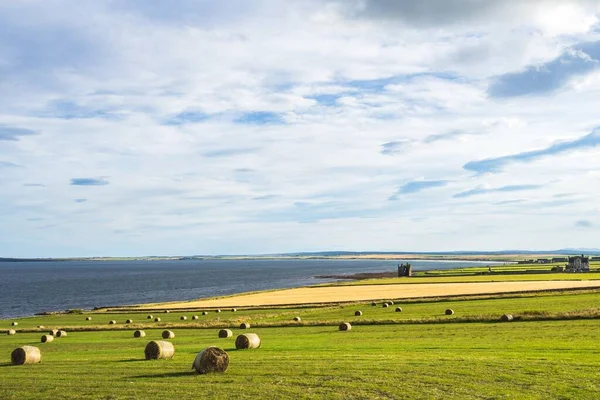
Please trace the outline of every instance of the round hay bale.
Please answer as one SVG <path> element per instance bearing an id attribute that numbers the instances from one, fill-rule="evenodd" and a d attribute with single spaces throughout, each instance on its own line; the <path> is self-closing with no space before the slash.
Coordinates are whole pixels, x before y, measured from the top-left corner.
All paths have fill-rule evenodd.
<path id="1" fill-rule="evenodd" d="M 241 323 L 239 327 L 241 329 L 248 329 L 250 328 L 250 324 L 245 322 L 243 323 Z"/>
<path id="2" fill-rule="evenodd" d="M 358 310 L 356 311 L 355 311 L 354 315 L 357 316 L 361 316 L 363 315 L 362 311 Z"/>
<path id="3" fill-rule="evenodd" d="M 92 317 L 88 316 L 87 318 L 86 316 L 86 321 L 91 321 L 92 319 Z"/>
<path id="4" fill-rule="evenodd" d="M 156 317 L 155 319 L 154 317 L 154 322 L 160 322 L 161 320 L 161 318 L 160 317 Z"/>
<path id="5" fill-rule="evenodd" d="M 207 311 L 203 311 L 202 314 L 204 316 L 208 315 L 208 312 Z"/>
<path id="6" fill-rule="evenodd" d="M 394 302 L 390 300 L 389 302 L 388 300 L 388 304 L 391 305 L 389 306 L 394 305 Z"/>
<path id="7" fill-rule="evenodd" d="M 54 330 L 49 331 L 49 335 L 56 336 L 58 334 L 58 330 L 56 329 L 52 329 Z"/>
<path id="8" fill-rule="evenodd" d="M 382 308 L 388 308 L 389 306 L 389 304 L 387 303 L 383 303 L 382 306 Z"/>
<path id="9" fill-rule="evenodd" d="M 153 315 L 147 315 L 147 319 L 151 319 L 150 320 L 154 318 Z"/>
<path id="10" fill-rule="evenodd" d="M 372 302 L 371 305 L 371 306 L 375 306 L 378 304 L 376 302 Z"/>
<path id="11" fill-rule="evenodd" d="M 44 329 L 45 327 L 41 325 L 38 325 L 37 328 L 40 329 Z"/>
<path id="12" fill-rule="evenodd" d="M 446 315 L 453 315 L 454 313 L 455 312 L 451 309 L 446 309 L 445 314 Z"/>
<path id="13" fill-rule="evenodd" d="M 402 312 L 402 308 L 401 307 L 397 307 L 395 310 L 395 312 Z"/>
<path id="14" fill-rule="evenodd" d="M 54 340 L 54 336 L 50 335 L 43 335 L 41 338 L 41 342 L 44 343 L 48 343 L 53 341 Z"/>
<path id="15" fill-rule="evenodd" d="M 196 315 L 194 315 L 193 317 L 192 315 L 192 320 L 197 320 L 200 318 Z"/>
<path id="16" fill-rule="evenodd" d="M 236 349 L 256 349 L 261 347 L 261 341 L 258 335 L 253 333 L 249 333 L 247 334 L 242 334 L 237 337 L 235 343 Z"/>
<path id="17" fill-rule="evenodd" d="M 218 337 L 221 338 L 228 338 L 233 336 L 233 332 L 231 330 L 227 329 L 221 329 L 218 334 Z"/>
<path id="18" fill-rule="evenodd" d="M 11 361 L 13 365 L 19 365 L 41 363 L 41 353 L 39 348 L 32 346 L 23 346 L 14 350 L 11 354 Z"/>
<path id="19" fill-rule="evenodd" d="M 217 313 L 221 313 L 221 310 L 220 309 L 216 309 L 215 312 Z"/>
<path id="20" fill-rule="evenodd" d="M 292 319 L 296 322 L 301 322 L 301 317 L 297 316 Z"/>
<path id="21" fill-rule="evenodd" d="M 196 355 L 192 368 L 196 370 L 199 374 L 203 374 L 217 372 L 223 373 L 227 370 L 229 363 L 229 357 L 225 350 L 212 346 L 206 348 Z"/>
<path id="22" fill-rule="evenodd" d="M 116 324 L 116 320 L 110 320 L 109 323 L 109 325 L 113 325 Z"/>
<path id="23" fill-rule="evenodd" d="M 136 330 L 134 333 L 134 338 L 142 338 L 146 336 L 146 333 L 142 330 Z"/>
<path id="24" fill-rule="evenodd" d="M 187 320 L 187 316 L 182 316 L 181 315 L 180 320 L 184 321 Z"/>
<path id="25" fill-rule="evenodd" d="M 162 338 L 165 339 L 171 339 L 175 337 L 175 336 L 174 332 L 167 330 L 166 330 L 162 332 Z"/>
<path id="26" fill-rule="evenodd" d="M 10 329 L 7 331 L 7 335 L 14 335 L 16 334 L 16 330 L 12 329 Z"/>
<path id="27" fill-rule="evenodd" d="M 126 322 L 126 324 L 130 324 L 134 322 L 133 321 L 132 319 L 127 319 Z"/>
<path id="28" fill-rule="evenodd" d="M 232 308 L 231 311 L 231 312 L 235 312 L 238 310 L 236 308 Z"/>
<path id="29" fill-rule="evenodd" d="M 164 310 L 164 313 L 170 313 L 170 310 Z"/>
<path id="30" fill-rule="evenodd" d="M 56 337 L 65 337 L 67 336 L 67 332 L 63 330 L 59 330 L 56 335 Z"/>
<path id="31" fill-rule="evenodd" d="M 18 326 L 18 322 L 15 321 L 10 324 L 13 326 Z"/>
<path id="32" fill-rule="evenodd" d="M 352 327 L 350 323 L 344 322 L 339 325 L 339 330 L 342 331 L 348 331 L 352 329 Z"/>
<path id="33" fill-rule="evenodd" d="M 513 315 L 509 314 L 505 314 L 501 316 L 501 321 L 504 322 L 508 322 L 513 321 L 514 318 Z"/>
<path id="34" fill-rule="evenodd" d="M 151 341 L 146 345 L 145 350 L 145 357 L 147 360 L 154 359 L 169 359 L 173 358 L 175 350 L 173 344 L 169 342 L 165 341 Z"/>

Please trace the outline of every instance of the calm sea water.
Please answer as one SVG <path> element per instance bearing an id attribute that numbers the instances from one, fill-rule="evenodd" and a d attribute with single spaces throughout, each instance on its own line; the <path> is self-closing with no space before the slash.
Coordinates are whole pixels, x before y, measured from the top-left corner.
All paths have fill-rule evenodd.
<path id="1" fill-rule="evenodd" d="M 314 275 L 345 274 L 368 272 L 395 271 L 398 261 L 357 260 L 170 260 L 166 261 L 138 261 L 116 262 L 93 261 L 81 262 L 0 262 L 0 318 L 26 316 L 45 311 L 56 311 L 74 308 L 89 309 L 95 307 L 193 299 L 205 297 L 268 289 L 295 287 L 331 281 L 327 279 L 315 279 Z M 411 261 L 414 270 L 456 268 L 465 266 L 486 265 L 490 263 L 416 261 Z"/>

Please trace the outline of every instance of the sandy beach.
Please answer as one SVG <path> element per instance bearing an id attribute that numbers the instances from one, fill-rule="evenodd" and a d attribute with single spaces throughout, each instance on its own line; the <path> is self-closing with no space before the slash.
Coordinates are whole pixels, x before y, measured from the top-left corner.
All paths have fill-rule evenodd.
<path id="1" fill-rule="evenodd" d="M 459 283 L 405 284 L 341 286 L 321 287 L 307 287 L 238 295 L 216 299 L 199 300 L 159 304 L 140 305 L 139 309 L 167 309 L 174 310 L 180 308 L 222 307 L 267 306 L 337 302 L 366 301 L 384 299 L 407 299 L 412 298 L 507 293 L 564 289 L 587 288 L 600 288 L 600 281 L 531 281 L 527 282 L 493 282 Z"/>

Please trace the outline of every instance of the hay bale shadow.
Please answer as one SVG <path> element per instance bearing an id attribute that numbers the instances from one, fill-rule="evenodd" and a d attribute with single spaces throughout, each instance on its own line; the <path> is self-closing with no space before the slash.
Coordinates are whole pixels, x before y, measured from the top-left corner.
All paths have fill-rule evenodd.
<path id="1" fill-rule="evenodd" d="M 134 379 L 138 378 L 136 379 L 167 378 L 176 378 L 184 376 L 194 376 L 198 375 L 195 371 L 192 370 L 188 371 L 182 371 L 174 372 L 159 374 L 154 374 L 144 375 L 132 376 L 128 378 Z"/>
<path id="2" fill-rule="evenodd" d="M 119 360 L 116 362 L 122 362 L 120 363 L 127 362 L 139 362 L 146 361 L 145 359 L 141 358 L 137 358 L 135 359 L 129 359 Z"/>

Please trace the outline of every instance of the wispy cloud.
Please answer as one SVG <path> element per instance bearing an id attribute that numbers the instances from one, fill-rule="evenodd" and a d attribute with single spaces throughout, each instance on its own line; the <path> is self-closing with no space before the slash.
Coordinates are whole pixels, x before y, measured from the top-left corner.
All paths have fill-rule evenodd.
<path id="1" fill-rule="evenodd" d="M 247 220 L 254 220 L 258 218 L 259 221 L 280 222 L 314 223 L 319 221 L 344 219 L 349 218 L 370 218 L 380 213 L 380 211 L 370 207 L 365 208 L 361 207 L 341 201 L 335 201 L 321 202 L 299 201 L 277 210 L 266 210 L 254 216 L 249 216 Z"/>
<path id="2" fill-rule="evenodd" d="M 0 126 L 0 140 L 11 141 L 17 141 L 20 137 L 24 136 L 28 136 L 37 134 L 37 132 L 33 130 L 23 128 L 4 126 Z"/>
<path id="3" fill-rule="evenodd" d="M 576 227 L 585 228 L 591 228 L 593 225 L 591 221 L 587 220 L 578 220 L 575 224 Z"/>
<path id="4" fill-rule="evenodd" d="M 1 161 L 0 162 L 0 168 L 12 168 L 19 167 L 19 165 L 11 162 Z"/>
<path id="5" fill-rule="evenodd" d="M 449 140 L 465 135 L 469 134 L 470 133 L 460 130 L 453 130 L 445 133 L 429 135 L 423 139 L 423 142 L 428 143 L 433 143 L 439 141 L 445 140 Z"/>
<path id="6" fill-rule="evenodd" d="M 398 190 L 396 194 L 388 199 L 393 201 L 397 200 L 399 195 L 406 194 L 410 194 L 420 192 L 429 189 L 437 188 L 442 187 L 447 185 L 448 181 L 444 180 L 419 180 L 409 182 L 401 186 Z"/>
<path id="7" fill-rule="evenodd" d="M 259 148 L 251 147 L 233 147 L 229 148 L 225 148 L 212 150 L 202 153 L 203 157 L 212 158 L 227 157 L 231 156 L 248 154 L 256 152 Z"/>
<path id="8" fill-rule="evenodd" d="M 74 202 L 79 203 L 83 203 L 87 201 L 87 199 L 83 198 L 77 198 L 79 199 L 75 199 Z"/>
<path id="9" fill-rule="evenodd" d="M 165 120 L 163 124 L 170 125 L 180 125 L 203 122 L 208 120 L 212 117 L 210 115 L 199 111 L 186 111 L 178 114 Z"/>
<path id="10" fill-rule="evenodd" d="M 318 95 L 308 96 L 307 98 L 316 100 L 317 101 L 319 105 L 326 106 L 334 106 L 339 98 L 343 96 L 343 94 L 320 94 Z"/>
<path id="11" fill-rule="evenodd" d="M 282 196 L 276 195 L 263 195 L 261 196 L 257 196 L 252 198 L 252 200 L 259 201 L 273 200 L 278 198 Z"/>
<path id="12" fill-rule="evenodd" d="M 564 86 L 572 77 L 584 74 L 600 67 L 600 63 L 598 59 L 591 57 L 597 54 L 600 48 L 600 42 L 596 42 L 588 44 L 582 48 L 571 48 L 564 52 L 561 56 L 554 60 L 539 66 L 530 66 L 525 71 L 505 74 L 497 78 L 490 86 L 488 90 L 489 95 L 493 97 L 510 97 L 534 94 L 538 95 L 554 91 Z M 584 51 L 585 48 L 588 52 Z"/>
<path id="13" fill-rule="evenodd" d="M 25 187 L 46 187 L 46 185 L 39 183 L 26 183 L 22 185 Z"/>
<path id="14" fill-rule="evenodd" d="M 254 112 L 246 113 L 235 119 L 234 122 L 239 124 L 260 125 L 279 124 L 283 124 L 284 122 L 282 115 L 274 112 L 260 111 Z"/>
<path id="15" fill-rule="evenodd" d="M 543 157 L 556 155 L 576 150 L 597 147 L 600 143 L 600 128 L 597 128 L 589 134 L 578 139 L 557 143 L 544 149 L 525 152 L 495 158 L 491 158 L 478 161 L 471 161 L 464 165 L 464 169 L 478 173 L 496 173 L 501 171 L 504 166 L 516 162 L 530 162 Z"/>
<path id="16" fill-rule="evenodd" d="M 74 186 L 102 186 L 107 185 L 110 183 L 104 178 L 72 178 L 70 184 Z"/>
<path id="17" fill-rule="evenodd" d="M 46 109 L 42 115 L 48 117 L 66 119 L 68 120 L 73 119 L 90 119 L 94 118 L 115 119 L 119 119 L 123 117 L 114 109 L 106 109 L 89 107 L 80 105 L 73 101 L 67 100 L 55 100 L 48 103 Z"/>
<path id="18" fill-rule="evenodd" d="M 399 141 L 394 141 L 381 144 L 381 154 L 388 155 L 394 155 L 402 152 L 406 150 L 410 143 L 410 141 L 406 140 L 397 140 Z"/>
<path id="19" fill-rule="evenodd" d="M 523 199 L 515 199 L 511 200 L 508 200 L 500 201 L 493 203 L 496 205 L 501 205 L 520 204 L 525 202 L 525 200 Z"/>
<path id="20" fill-rule="evenodd" d="M 510 185 L 494 188 L 486 188 L 480 187 L 466 191 L 458 193 L 452 196 L 455 198 L 464 198 L 484 194 L 494 193 L 501 192 L 513 192 L 529 190 L 538 189 L 542 187 L 542 185 Z"/>

